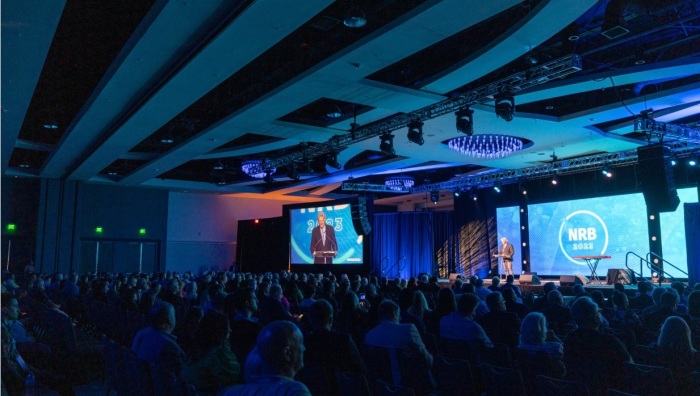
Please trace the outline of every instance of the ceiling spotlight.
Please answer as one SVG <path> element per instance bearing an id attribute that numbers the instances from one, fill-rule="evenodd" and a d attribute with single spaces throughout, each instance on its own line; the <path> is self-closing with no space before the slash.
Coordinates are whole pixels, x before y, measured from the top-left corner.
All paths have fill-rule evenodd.
<path id="1" fill-rule="evenodd" d="M 459 197 L 460 195 L 460 190 L 455 190 L 453 193 L 454 197 Z"/>
<path id="2" fill-rule="evenodd" d="M 469 109 L 469 107 L 465 107 L 455 113 L 456 117 L 456 128 L 458 131 L 470 136 L 473 134 L 473 110 Z"/>
<path id="3" fill-rule="evenodd" d="M 478 187 L 476 186 L 472 186 L 470 190 L 470 197 L 475 201 L 479 200 L 478 199 Z"/>
<path id="4" fill-rule="evenodd" d="M 221 175 L 220 179 L 219 180 L 216 184 L 219 186 L 225 186 L 227 183 L 226 179 L 224 175 Z"/>
<path id="5" fill-rule="evenodd" d="M 522 195 L 527 195 L 527 183 L 524 181 L 523 181 L 519 183 L 519 190 Z"/>
<path id="6" fill-rule="evenodd" d="M 293 164 L 288 166 L 287 177 L 288 177 L 293 180 L 298 180 L 301 178 L 300 177 L 297 164 Z"/>
<path id="7" fill-rule="evenodd" d="M 341 164 L 337 161 L 337 155 L 339 155 L 335 152 L 331 152 L 333 153 L 329 153 L 327 157 L 326 164 L 331 167 L 336 169 L 340 169 L 341 168 Z"/>
<path id="8" fill-rule="evenodd" d="M 407 137 L 410 142 L 415 143 L 419 145 L 423 145 L 424 143 L 422 128 L 422 126 L 425 124 L 419 120 L 415 120 L 407 124 L 408 130 Z"/>
<path id="9" fill-rule="evenodd" d="M 696 166 L 697 164 L 697 159 L 695 158 L 690 158 L 688 161 L 688 165 L 692 166 Z"/>
<path id="10" fill-rule="evenodd" d="M 224 166 L 222 162 L 220 160 L 213 166 L 213 170 L 217 171 L 221 171 L 224 170 Z"/>
<path id="11" fill-rule="evenodd" d="M 343 22 L 345 26 L 352 28 L 360 28 L 366 25 L 367 21 L 364 12 L 356 5 L 351 8 Z"/>
<path id="12" fill-rule="evenodd" d="M 525 56 L 525 58 L 524 59 L 527 64 L 531 65 L 535 65 L 538 63 L 538 59 L 533 56 L 529 53 Z"/>
<path id="13" fill-rule="evenodd" d="M 393 141 L 394 135 L 390 134 L 392 133 L 388 133 L 381 136 L 380 151 L 385 154 L 389 156 L 395 156 L 396 154 L 395 150 L 393 146 Z"/>
<path id="14" fill-rule="evenodd" d="M 557 176 L 555 175 L 552 179 L 551 181 L 552 185 L 558 185 L 559 181 Z"/>
<path id="15" fill-rule="evenodd" d="M 430 192 L 430 198 L 432 203 L 437 204 L 437 203 L 439 200 L 439 191 L 435 190 Z"/>
<path id="16" fill-rule="evenodd" d="M 335 108 L 327 113 L 327 117 L 332 119 L 336 119 L 342 117 L 342 112 L 338 106 L 335 106 Z"/>
<path id="17" fill-rule="evenodd" d="M 514 97 L 506 97 L 502 98 L 496 100 L 495 109 L 497 116 L 503 119 L 508 122 L 512 121 L 515 110 Z"/>
<path id="18" fill-rule="evenodd" d="M 171 132 L 168 132 L 168 133 L 160 139 L 161 143 L 166 144 L 171 144 L 175 141 Z"/>
<path id="19" fill-rule="evenodd" d="M 52 120 L 42 124 L 43 128 L 53 130 L 58 129 L 58 125 L 56 121 Z"/>
<path id="20" fill-rule="evenodd" d="M 501 191 L 501 183 L 500 181 L 496 181 L 493 188 L 496 193 L 500 193 Z"/>

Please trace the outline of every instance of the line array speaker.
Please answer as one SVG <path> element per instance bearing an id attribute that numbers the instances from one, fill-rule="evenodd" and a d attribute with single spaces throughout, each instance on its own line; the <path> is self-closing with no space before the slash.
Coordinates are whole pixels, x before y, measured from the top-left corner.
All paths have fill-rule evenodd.
<path id="1" fill-rule="evenodd" d="M 364 197 L 359 197 L 356 202 L 352 203 L 351 206 L 352 223 L 356 233 L 359 235 L 366 235 L 370 233 L 372 229 L 370 221 L 368 217 L 367 204 L 367 199 Z"/>
<path id="2" fill-rule="evenodd" d="M 671 165 L 671 150 L 660 144 L 654 144 L 652 145 L 642 146 L 637 148 L 638 158 L 638 176 L 641 183 L 641 187 L 647 206 L 651 212 L 668 212 L 675 211 L 680 202 L 676 189 L 672 166 Z"/>

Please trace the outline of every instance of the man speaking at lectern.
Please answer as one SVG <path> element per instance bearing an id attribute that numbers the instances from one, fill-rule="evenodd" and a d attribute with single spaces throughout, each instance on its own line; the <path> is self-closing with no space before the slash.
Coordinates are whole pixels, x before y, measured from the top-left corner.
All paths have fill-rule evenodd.
<path id="1" fill-rule="evenodd" d="M 314 258 L 314 264 L 331 264 L 333 257 L 337 256 L 338 247 L 333 227 L 326 224 L 326 216 L 324 212 L 319 211 L 317 216 L 318 224 L 312 231 L 312 235 L 310 248 L 312 255 Z"/>

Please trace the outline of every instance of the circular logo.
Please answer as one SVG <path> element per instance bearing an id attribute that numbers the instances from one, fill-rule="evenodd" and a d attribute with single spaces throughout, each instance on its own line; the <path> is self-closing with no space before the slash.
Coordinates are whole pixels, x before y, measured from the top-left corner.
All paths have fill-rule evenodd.
<path id="1" fill-rule="evenodd" d="M 572 259 L 576 256 L 586 256 L 603 255 L 608 246 L 609 238 L 607 227 L 601 217 L 591 211 L 583 210 L 579 210 L 571 213 L 563 220 L 559 232 L 559 243 L 562 253 L 566 256 L 569 261 L 579 265 L 585 265 L 585 262 Z"/>

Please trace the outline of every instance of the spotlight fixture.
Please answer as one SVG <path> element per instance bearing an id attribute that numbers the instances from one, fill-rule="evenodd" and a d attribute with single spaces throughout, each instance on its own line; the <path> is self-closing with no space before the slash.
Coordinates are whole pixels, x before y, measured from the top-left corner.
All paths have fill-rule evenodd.
<path id="1" fill-rule="evenodd" d="M 531 55 L 533 54 L 529 53 L 524 57 L 525 62 L 530 65 L 535 65 L 538 63 L 538 59 Z"/>
<path id="2" fill-rule="evenodd" d="M 356 5 L 351 8 L 343 22 L 344 25 L 351 28 L 360 28 L 366 25 L 367 21 L 364 12 Z"/>
<path id="3" fill-rule="evenodd" d="M 502 186 L 500 181 L 496 181 L 493 188 L 496 193 L 500 193 L 501 191 L 501 186 Z"/>
<path id="4" fill-rule="evenodd" d="M 439 191 L 435 190 L 430 192 L 430 198 L 432 203 L 437 204 L 437 203 L 439 200 Z"/>
<path id="5" fill-rule="evenodd" d="M 688 165 L 692 166 L 696 166 L 697 164 L 697 158 L 690 158 L 688 161 Z"/>
<path id="6" fill-rule="evenodd" d="M 335 152 L 333 152 L 327 155 L 326 164 L 331 167 L 336 169 L 340 169 L 341 168 L 341 164 L 337 161 L 337 155 L 339 155 Z"/>
<path id="7" fill-rule="evenodd" d="M 514 97 L 505 97 L 496 100 L 495 109 L 496 115 L 501 118 L 508 122 L 512 121 L 515 110 Z"/>
<path id="8" fill-rule="evenodd" d="M 222 171 L 224 170 L 224 166 L 222 162 L 220 160 L 213 166 L 213 170 L 216 171 Z"/>
<path id="9" fill-rule="evenodd" d="M 455 113 L 456 117 L 456 128 L 458 131 L 470 136 L 473 134 L 473 111 L 468 107 L 464 107 Z"/>
<path id="10" fill-rule="evenodd" d="M 551 182 L 551 184 L 556 186 L 559 183 L 558 176 L 555 175 L 552 179 Z"/>
<path id="11" fill-rule="evenodd" d="M 479 200 L 478 199 L 478 187 L 476 186 L 472 186 L 470 190 L 470 197 L 475 201 Z"/>
<path id="12" fill-rule="evenodd" d="M 221 175 L 220 179 L 218 180 L 216 184 L 219 186 L 225 186 L 227 183 L 226 179 L 224 175 Z"/>
<path id="13" fill-rule="evenodd" d="M 174 143 L 174 140 L 172 132 L 168 132 L 168 133 L 160 139 L 161 143 L 166 144 L 170 144 Z"/>
<path id="14" fill-rule="evenodd" d="M 41 126 L 46 129 L 53 130 L 58 129 L 58 123 L 54 120 L 50 120 L 48 121 Z"/>
<path id="15" fill-rule="evenodd" d="M 521 181 L 519 184 L 519 190 L 522 195 L 527 195 L 527 184 L 525 181 Z"/>
<path id="16" fill-rule="evenodd" d="M 611 171 L 609 166 L 606 163 L 602 169 L 602 174 L 609 178 L 611 178 L 613 175 Z"/>
<path id="17" fill-rule="evenodd" d="M 336 119 L 342 117 L 342 112 L 338 106 L 336 105 L 334 109 L 333 109 L 327 113 L 327 117 L 332 119 Z"/>
<path id="18" fill-rule="evenodd" d="M 454 197 L 459 197 L 460 195 L 460 190 L 454 190 L 453 193 Z"/>
<path id="19" fill-rule="evenodd" d="M 297 164 L 292 164 L 288 166 L 287 175 L 290 179 L 294 180 L 298 180 L 301 178 L 300 177 Z"/>
<path id="20" fill-rule="evenodd" d="M 419 120 L 415 120 L 407 124 L 408 130 L 407 137 L 410 142 L 415 143 L 419 145 L 423 145 L 424 143 L 422 127 L 423 127 L 424 123 Z"/>
<path id="21" fill-rule="evenodd" d="M 392 133 L 388 133 L 381 136 L 380 151 L 385 154 L 389 156 L 395 156 L 396 154 L 395 150 L 393 146 L 393 141 L 394 135 L 390 134 Z"/>

